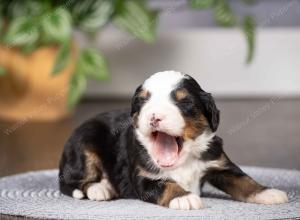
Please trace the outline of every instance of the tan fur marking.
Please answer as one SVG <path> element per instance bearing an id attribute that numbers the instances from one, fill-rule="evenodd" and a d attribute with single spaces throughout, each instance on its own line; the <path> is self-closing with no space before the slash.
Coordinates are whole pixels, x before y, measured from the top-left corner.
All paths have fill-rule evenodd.
<path id="1" fill-rule="evenodd" d="M 239 177 L 233 176 L 228 176 L 228 181 L 226 182 L 230 182 L 230 185 L 228 185 L 226 190 L 233 198 L 238 200 L 241 201 L 246 201 L 247 198 L 252 195 L 260 192 L 265 188 L 258 184 L 253 180 L 253 179 L 248 176 Z"/>
<path id="2" fill-rule="evenodd" d="M 190 139 L 194 139 L 200 135 L 205 129 L 208 125 L 208 124 L 207 120 L 203 114 L 201 114 L 199 120 L 194 120 L 189 118 L 185 118 L 185 122 L 186 124 L 184 129 L 184 133 L 183 137 L 185 140 Z"/>
<path id="3" fill-rule="evenodd" d="M 134 113 L 132 117 L 132 123 L 134 128 L 138 128 L 138 113 Z"/>
<path id="4" fill-rule="evenodd" d="M 186 191 L 176 183 L 174 182 L 166 182 L 165 184 L 165 188 L 163 193 L 158 200 L 158 204 L 163 206 L 167 206 L 168 207 L 171 200 L 177 197 L 180 197 L 188 194 L 189 192 Z"/>
<path id="5" fill-rule="evenodd" d="M 176 96 L 176 100 L 179 101 L 185 98 L 188 94 L 187 90 L 185 89 L 179 89 L 178 91 L 177 89 L 175 96 Z"/>
<path id="6" fill-rule="evenodd" d="M 136 169 L 137 171 L 137 175 L 142 177 L 146 177 L 150 179 L 158 179 L 155 174 L 152 173 L 147 171 L 139 165 L 138 164 Z"/>
<path id="7" fill-rule="evenodd" d="M 85 176 L 83 180 L 82 179 L 81 187 L 83 192 L 86 192 L 87 188 L 91 185 L 90 184 L 100 180 L 102 176 L 102 168 L 101 161 L 97 153 L 93 147 L 88 146 L 84 149 L 85 161 Z"/>
<path id="8" fill-rule="evenodd" d="M 150 95 L 149 91 L 145 90 L 143 90 L 137 95 L 140 97 L 144 98 L 148 98 Z"/>
<path id="9" fill-rule="evenodd" d="M 218 166 L 211 168 L 211 172 L 217 171 L 213 174 L 208 174 L 208 178 L 210 178 L 209 182 L 216 187 L 220 189 L 230 195 L 237 200 L 246 202 L 249 197 L 258 193 L 262 191 L 266 188 L 255 181 L 250 177 L 243 173 L 237 172 L 232 171 L 231 163 L 229 159 L 225 153 L 222 153 L 218 159 Z"/>
<path id="10" fill-rule="evenodd" d="M 218 159 L 217 159 L 219 163 L 218 166 L 219 167 L 215 167 L 217 168 L 215 169 L 224 170 L 225 167 L 228 160 L 227 154 L 226 156 L 223 152 Z"/>
<path id="11" fill-rule="evenodd" d="M 142 177 L 148 177 L 148 178 L 152 175 L 150 173 L 139 166 L 137 167 L 138 173 L 138 175 Z"/>
<path id="12" fill-rule="evenodd" d="M 168 207 L 171 200 L 175 198 L 176 197 L 180 197 L 188 194 L 190 193 L 186 191 L 176 183 L 168 180 L 166 180 L 164 184 L 165 185 L 164 192 L 160 195 L 158 199 L 157 204 Z M 152 179 L 156 179 L 153 174 L 145 170 L 139 166 L 137 166 L 139 176 L 146 177 Z"/>

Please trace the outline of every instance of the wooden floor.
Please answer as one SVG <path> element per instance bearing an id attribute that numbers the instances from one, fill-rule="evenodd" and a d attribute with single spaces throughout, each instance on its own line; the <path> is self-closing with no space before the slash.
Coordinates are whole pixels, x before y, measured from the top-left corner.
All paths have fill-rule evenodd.
<path id="1" fill-rule="evenodd" d="M 217 104 L 221 112 L 221 123 L 218 133 L 224 139 L 225 149 L 228 154 L 233 160 L 239 164 L 257 166 L 275 167 L 295 169 L 300 169 L 300 100 L 278 100 L 264 99 L 262 100 L 217 100 Z M 110 102 L 86 102 L 80 105 L 72 118 L 50 123 L 37 123 L 29 122 L 21 124 L 0 122 L 0 176 L 4 176 L 32 170 L 48 169 L 57 168 L 60 155 L 62 151 L 64 143 L 70 134 L 73 128 L 79 125 L 83 121 L 99 112 L 120 108 L 129 107 L 129 101 L 122 101 Z M 15 128 L 12 132 L 8 134 L 7 129 Z"/>

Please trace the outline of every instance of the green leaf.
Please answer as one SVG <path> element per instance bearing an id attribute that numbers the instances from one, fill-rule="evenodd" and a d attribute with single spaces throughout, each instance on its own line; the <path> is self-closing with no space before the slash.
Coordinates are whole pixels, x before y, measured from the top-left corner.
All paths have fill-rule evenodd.
<path id="1" fill-rule="evenodd" d="M 229 1 L 223 0 L 217 0 L 214 9 L 214 16 L 217 23 L 222 26 L 229 27 L 235 25 L 236 21 L 236 19 L 232 11 L 228 2 Z"/>
<path id="2" fill-rule="evenodd" d="M 247 45 L 248 49 L 246 62 L 249 63 L 253 60 L 253 58 L 255 47 L 255 28 L 256 26 L 255 21 L 252 16 L 247 16 L 244 18 L 243 25 L 243 31 L 245 35 L 247 43 Z"/>
<path id="3" fill-rule="evenodd" d="M 1 37 L 3 30 L 4 26 L 4 22 L 2 17 L 0 15 L 0 37 Z"/>
<path id="4" fill-rule="evenodd" d="M 102 55 L 97 51 L 93 49 L 86 49 L 81 52 L 79 59 L 78 64 L 82 73 L 97 80 L 105 80 L 109 77 L 107 65 L 106 61 Z"/>
<path id="5" fill-rule="evenodd" d="M 10 22 L 10 23 L 7 31 L 4 37 L 4 41 L 7 45 L 14 46 L 21 46 L 27 44 L 32 44 L 36 42 L 38 40 L 39 34 L 37 26 L 33 23 L 31 19 L 26 17 L 19 17 Z"/>
<path id="6" fill-rule="evenodd" d="M 49 13 L 44 15 L 42 19 L 42 23 L 41 23 L 45 38 L 48 39 L 45 41 L 63 42 L 69 39 L 70 39 L 72 27 L 71 21 L 71 17 L 69 13 L 66 9 L 60 7 Z"/>
<path id="7" fill-rule="evenodd" d="M 71 46 L 69 41 L 65 42 L 64 42 L 60 47 L 57 54 L 52 72 L 51 74 L 54 76 L 58 74 L 66 67 L 70 60 L 71 52 Z"/>
<path id="8" fill-rule="evenodd" d="M 35 0 L 26 0 L 28 1 L 12 0 L 14 1 L 10 1 L 9 7 L 7 11 L 10 18 L 22 17 L 27 16 L 39 16 L 47 6 L 47 2 L 44 0 L 45 1 Z"/>
<path id="9" fill-rule="evenodd" d="M 2 76 L 6 74 L 7 73 L 5 69 L 1 66 L 0 67 L 0 76 Z"/>
<path id="10" fill-rule="evenodd" d="M 157 22 L 158 18 L 158 11 L 151 10 L 147 9 L 146 5 L 142 2 L 138 0 L 129 0 L 123 2 L 119 8 L 116 14 L 114 19 L 114 23 L 121 29 L 126 31 L 132 34 L 136 37 L 146 42 L 153 42 L 155 39 Z"/>
<path id="11" fill-rule="evenodd" d="M 112 1 L 106 1 L 108 0 L 104 1 L 97 1 L 95 2 L 91 11 L 79 21 L 80 29 L 81 27 L 84 31 L 91 32 L 96 32 L 108 22 L 113 12 L 113 5 Z"/>
<path id="12" fill-rule="evenodd" d="M 68 94 L 67 104 L 70 109 L 74 107 L 75 105 L 79 103 L 80 100 L 83 95 L 87 85 L 87 81 L 85 76 L 78 70 L 80 69 L 76 69 L 72 76 L 69 89 Z"/>
<path id="13" fill-rule="evenodd" d="M 190 0 L 189 3 L 190 6 L 195 9 L 205 9 L 212 8 L 214 6 L 215 2 L 215 0 Z"/>
<path id="14" fill-rule="evenodd" d="M 72 16 L 76 23 L 80 23 L 80 21 L 84 19 L 89 14 L 93 7 L 94 1 L 86 1 L 70 0 L 69 3 L 70 3 L 68 7 L 70 9 Z"/>

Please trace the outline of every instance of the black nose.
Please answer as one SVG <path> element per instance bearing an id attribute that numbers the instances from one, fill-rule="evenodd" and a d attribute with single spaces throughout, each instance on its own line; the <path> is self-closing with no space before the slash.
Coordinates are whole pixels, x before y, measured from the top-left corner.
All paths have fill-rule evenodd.
<path id="1" fill-rule="evenodd" d="M 159 122 L 161 121 L 161 118 L 156 117 L 155 114 L 153 114 L 150 120 L 150 125 L 155 128 L 159 126 Z"/>

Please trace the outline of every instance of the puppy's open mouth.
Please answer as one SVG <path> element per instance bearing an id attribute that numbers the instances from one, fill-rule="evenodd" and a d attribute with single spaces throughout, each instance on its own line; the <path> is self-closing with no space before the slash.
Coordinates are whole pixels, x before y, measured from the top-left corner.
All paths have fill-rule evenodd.
<path id="1" fill-rule="evenodd" d="M 156 132 L 152 132 L 153 144 L 154 142 L 153 150 L 154 156 L 156 161 L 159 166 L 164 167 L 170 167 L 174 165 L 177 161 L 179 159 L 179 155 L 183 145 L 183 139 L 180 137 L 172 136 L 166 133 L 158 131 L 154 131 Z"/>

